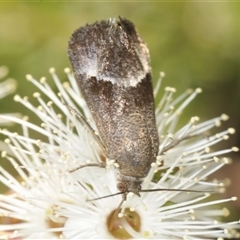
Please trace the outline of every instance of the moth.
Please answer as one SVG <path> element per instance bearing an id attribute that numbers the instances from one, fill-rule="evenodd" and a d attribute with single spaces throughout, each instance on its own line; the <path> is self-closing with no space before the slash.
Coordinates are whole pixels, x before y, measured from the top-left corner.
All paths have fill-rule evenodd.
<path id="1" fill-rule="evenodd" d="M 126 194 L 130 192 L 140 196 L 140 192 L 165 190 L 170 191 L 188 191 L 190 190 L 167 189 L 157 189 L 145 190 L 141 189 L 141 185 L 143 178 L 147 176 L 153 162 L 155 162 L 158 154 L 159 144 L 159 140 L 156 122 L 151 70 L 150 63 L 149 51 L 146 45 L 137 32 L 133 23 L 126 19 L 120 17 L 117 19 L 112 19 L 100 21 L 79 28 L 72 35 L 69 41 L 68 50 L 68 54 L 73 71 L 84 98 L 95 122 L 99 134 L 98 141 L 105 155 L 109 159 L 114 159 L 119 166 L 119 172 L 117 188 L 120 192 L 112 195 L 122 194 L 126 199 Z M 91 164 L 81 166 L 97 166 L 104 167 L 105 163 Z"/>

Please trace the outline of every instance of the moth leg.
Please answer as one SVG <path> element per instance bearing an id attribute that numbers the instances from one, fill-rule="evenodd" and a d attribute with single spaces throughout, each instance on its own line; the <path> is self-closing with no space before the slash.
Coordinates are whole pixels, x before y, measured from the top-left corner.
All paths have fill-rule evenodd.
<path id="1" fill-rule="evenodd" d="M 76 168 L 69 171 L 71 173 L 85 167 L 96 167 L 105 168 L 106 167 L 106 163 L 105 162 L 102 162 L 98 163 L 91 163 L 82 165 Z"/>
<path id="2" fill-rule="evenodd" d="M 114 226 L 113 226 L 116 221 L 115 219 L 118 218 L 118 215 L 121 210 L 121 207 L 124 201 L 126 201 L 126 192 L 125 194 L 124 192 L 123 197 L 120 203 L 114 213 L 111 219 L 110 225 L 109 229 L 110 227 L 110 230 L 113 230 Z"/>
<path id="3" fill-rule="evenodd" d="M 194 137 L 198 136 L 200 135 L 195 134 L 197 135 L 190 135 L 183 137 L 179 139 L 173 139 L 173 141 L 162 149 L 162 151 L 158 154 L 161 155 L 165 153 L 170 149 L 174 147 L 179 144 L 179 143 L 183 141 Z"/>
<path id="4" fill-rule="evenodd" d="M 94 130 L 83 116 L 79 113 L 73 108 L 72 107 L 67 105 L 68 109 L 69 108 L 71 112 L 72 113 L 78 117 L 83 124 L 85 124 L 88 129 L 92 134 L 94 138 L 97 142 L 101 148 L 104 153 L 105 157 L 106 155 L 106 149 L 104 145 L 99 137 Z"/>

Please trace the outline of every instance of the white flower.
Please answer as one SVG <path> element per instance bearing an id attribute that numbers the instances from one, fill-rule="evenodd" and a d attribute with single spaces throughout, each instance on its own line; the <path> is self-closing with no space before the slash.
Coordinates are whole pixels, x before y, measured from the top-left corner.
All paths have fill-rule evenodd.
<path id="1" fill-rule="evenodd" d="M 16 81 L 10 78 L 4 81 L 5 82 L 0 83 L 0 99 L 3 98 L 9 94 L 15 91 L 16 87 Z M 0 79 L 1 79 L 5 78 L 8 74 L 8 72 L 9 72 L 7 67 L 5 66 L 0 66 Z"/>
<path id="2" fill-rule="evenodd" d="M 159 135 L 161 142 L 157 162 L 153 163 L 150 171 L 142 185 L 142 189 L 171 189 L 162 191 L 148 192 L 141 192 L 141 198 L 129 192 L 119 212 L 115 213 L 123 197 L 118 195 L 91 201 L 88 200 L 99 198 L 117 193 L 117 165 L 114 161 L 104 158 L 99 147 L 92 134 L 78 116 L 70 113 L 68 105 L 83 114 L 92 127 L 96 129 L 90 114 L 80 93 L 76 82 L 68 68 L 65 72 L 68 76 L 69 82 L 61 84 L 52 68 L 50 72 L 59 92 L 57 97 L 44 78 L 38 82 L 28 75 L 27 79 L 37 86 L 39 92 L 33 94 L 39 100 L 39 107 L 34 107 L 27 99 L 16 96 L 15 100 L 23 104 L 37 115 L 42 122 L 41 127 L 27 121 L 26 117 L 22 119 L 9 116 L 1 116 L 4 120 L 12 121 L 22 125 L 23 133 L 20 135 L 4 130 L 0 131 L 9 138 L 5 142 L 12 149 L 12 154 L 1 153 L 13 164 L 21 180 L 14 177 L 4 169 L 0 167 L 1 175 L 0 179 L 12 192 L 8 195 L 1 195 L 0 213 L 8 219 L 14 219 L 17 223 L 0 225 L 0 231 L 5 233 L 5 237 L 27 239 L 46 239 L 59 237 L 69 239 L 118 239 L 122 238 L 151 239 L 220 239 L 240 236 L 236 229 L 240 228 L 238 222 L 223 223 L 223 219 L 228 213 L 227 209 L 221 209 L 220 203 L 237 200 L 234 198 L 218 200 L 218 192 L 224 189 L 226 183 L 217 181 L 208 181 L 207 177 L 229 162 L 226 153 L 239 150 L 235 147 L 215 152 L 211 151 L 211 147 L 235 132 L 232 128 L 211 136 L 208 132 L 211 128 L 219 126 L 222 121 L 227 120 L 227 116 L 223 115 L 214 119 L 198 124 L 198 117 L 194 117 L 183 128 L 176 130 L 179 118 L 184 109 L 201 90 L 188 91 L 174 100 L 172 96 L 176 90 L 166 87 L 164 96 L 156 108 L 156 115 Z M 90 163 L 97 163 L 105 160 L 108 168 L 87 167 L 72 171 L 79 166 Z M 159 91 L 160 79 L 154 93 Z M 171 191 L 172 188 L 190 191 Z M 48 98 L 47 102 L 43 99 Z"/>
<path id="3" fill-rule="evenodd" d="M 0 99 L 1 99 L 12 93 L 16 90 L 16 81 L 11 78 L 9 78 L 4 81 L 0 83 Z M 5 66 L 0 66 L 0 79 L 5 79 L 8 74 L 9 71 L 7 67 Z M 6 124 L 6 121 L 0 119 L 0 125 L 2 125 Z"/>

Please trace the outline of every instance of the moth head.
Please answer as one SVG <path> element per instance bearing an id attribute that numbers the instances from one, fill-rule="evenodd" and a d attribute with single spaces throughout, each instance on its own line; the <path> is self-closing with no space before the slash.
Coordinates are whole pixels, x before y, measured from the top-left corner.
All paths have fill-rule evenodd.
<path id="1" fill-rule="evenodd" d="M 142 180 L 141 182 L 138 178 L 128 177 L 127 178 L 123 177 L 122 176 L 117 185 L 118 190 L 123 193 L 133 192 L 136 195 L 140 197 L 139 191 L 140 192 L 141 190 L 141 186 Z"/>

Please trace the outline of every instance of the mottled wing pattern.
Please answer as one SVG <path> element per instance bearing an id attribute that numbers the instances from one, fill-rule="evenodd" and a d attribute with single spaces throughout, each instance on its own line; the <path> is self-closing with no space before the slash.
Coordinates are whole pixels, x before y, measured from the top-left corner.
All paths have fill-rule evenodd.
<path id="1" fill-rule="evenodd" d="M 145 177 L 149 170 L 151 162 L 155 161 L 158 150 L 158 137 L 155 118 L 153 92 L 151 78 L 151 69 L 149 65 L 149 56 L 147 47 L 138 35 L 133 25 L 130 21 L 124 19 L 104 21 L 98 22 L 92 25 L 88 25 L 75 31 L 70 39 L 68 53 L 73 69 L 75 77 L 78 82 L 83 95 L 95 121 L 101 139 L 106 149 L 109 158 L 117 161 L 120 167 L 119 170 L 123 175 L 132 176 L 139 178 Z"/>

